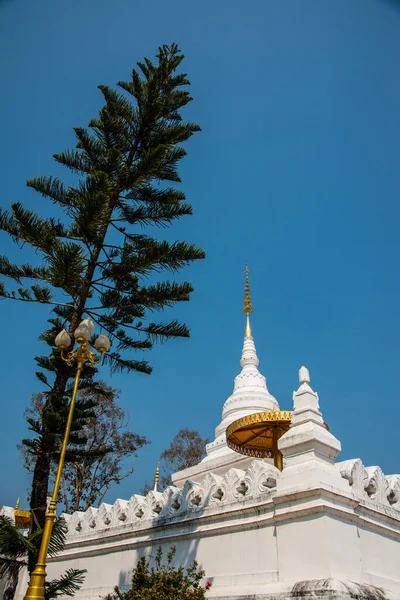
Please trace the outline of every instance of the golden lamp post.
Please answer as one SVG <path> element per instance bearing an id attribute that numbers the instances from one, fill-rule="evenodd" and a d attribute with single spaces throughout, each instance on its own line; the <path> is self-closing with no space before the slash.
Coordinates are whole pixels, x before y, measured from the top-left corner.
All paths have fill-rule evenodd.
<path id="1" fill-rule="evenodd" d="M 106 335 L 100 334 L 94 342 L 94 346 L 100 355 L 95 354 L 88 341 L 94 330 L 94 323 L 89 319 L 84 319 L 75 331 L 74 336 L 78 345 L 77 349 L 66 352 L 71 344 L 71 339 L 67 331 L 63 330 L 56 336 L 55 343 L 60 350 L 62 359 L 70 366 L 76 361 L 77 367 L 66 427 L 59 460 L 52 496 L 45 518 L 45 522 L 42 539 L 37 562 L 30 578 L 30 582 L 24 600 L 44 600 L 46 569 L 46 559 L 54 521 L 56 517 L 56 507 L 61 477 L 63 469 L 72 421 L 81 372 L 85 363 L 95 364 L 100 362 L 104 354 L 110 347 L 110 341 Z"/>

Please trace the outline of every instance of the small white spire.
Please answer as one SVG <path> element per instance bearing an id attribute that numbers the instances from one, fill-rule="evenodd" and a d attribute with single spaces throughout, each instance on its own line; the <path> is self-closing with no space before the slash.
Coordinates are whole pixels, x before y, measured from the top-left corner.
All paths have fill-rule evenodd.
<path id="1" fill-rule="evenodd" d="M 322 424 L 323 423 L 322 416 L 319 410 L 319 400 L 318 395 L 310 386 L 310 374 L 308 369 L 303 365 L 299 370 L 299 378 L 300 386 L 297 391 L 293 393 L 293 400 L 294 404 L 292 418 L 292 426 L 306 419 L 311 419 Z"/>
<path id="2" fill-rule="evenodd" d="M 300 388 L 292 395 L 294 404 L 290 429 L 278 439 L 278 447 L 283 456 L 283 469 L 282 474 L 277 483 L 277 494 L 285 494 L 289 489 L 293 490 L 308 489 L 311 485 L 315 488 L 328 486 L 343 489 L 343 479 L 334 465 L 335 459 L 341 450 L 340 441 L 327 429 L 320 411 L 318 394 L 310 386 L 310 375 L 308 369 L 303 366 L 299 371 Z"/>
<path id="3" fill-rule="evenodd" d="M 299 370 L 299 378 L 300 384 L 305 384 L 303 383 L 310 384 L 310 377 L 309 370 L 304 366 L 302 366 Z"/>

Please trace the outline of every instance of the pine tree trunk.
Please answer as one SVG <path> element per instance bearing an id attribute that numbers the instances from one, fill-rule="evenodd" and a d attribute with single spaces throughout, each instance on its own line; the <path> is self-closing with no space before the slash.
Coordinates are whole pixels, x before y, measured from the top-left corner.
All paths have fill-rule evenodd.
<path id="1" fill-rule="evenodd" d="M 34 469 L 30 503 L 30 508 L 32 512 L 32 518 L 30 530 L 33 534 L 37 529 L 43 528 L 44 524 L 46 510 L 50 472 L 51 460 L 51 452 L 49 448 L 40 448 Z"/>
<path id="2" fill-rule="evenodd" d="M 31 533 L 44 527 L 47 499 L 49 492 L 49 481 L 51 469 L 51 459 L 54 453 L 54 447 L 45 442 L 42 437 L 40 440 L 40 444 L 33 475 L 30 506 L 33 516 L 31 524 Z M 55 381 L 51 394 L 64 395 L 68 379 L 66 375 L 62 374 L 58 374 Z M 43 410 L 43 414 L 50 409 L 51 396 L 49 395 Z"/>

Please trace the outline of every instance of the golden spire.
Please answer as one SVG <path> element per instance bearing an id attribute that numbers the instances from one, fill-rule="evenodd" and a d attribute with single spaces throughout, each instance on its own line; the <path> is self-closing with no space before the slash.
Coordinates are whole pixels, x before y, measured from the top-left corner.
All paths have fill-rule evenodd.
<path id="1" fill-rule="evenodd" d="M 250 273 L 247 263 L 244 271 L 245 273 L 245 286 L 244 305 L 243 310 L 246 314 L 246 326 L 245 337 L 251 337 L 252 333 L 250 325 L 250 313 L 253 312 L 251 297 L 250 293 L 249 278 L 249 271 Z"/>
<path id="2" fill-rule="evenodd" d="M 21 498 L 18 498 L 16 503 L 15 508 L 14 510 L 18 510 L 19 509 L 20 499 Z"/>
<path id="3" fill-rule="evenodd" d="M 154 486 L 153 491 L 158 491 L 158 487 L 159 475 L 160 470 L 159 465 L 160 464 L 158 461 L 157 465 L 154 478 Z"/>

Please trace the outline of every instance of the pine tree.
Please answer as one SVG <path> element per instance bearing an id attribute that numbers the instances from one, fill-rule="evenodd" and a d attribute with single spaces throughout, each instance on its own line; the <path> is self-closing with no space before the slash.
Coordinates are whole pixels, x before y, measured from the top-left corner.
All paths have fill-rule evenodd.
<path id="1" fill-rule="evenodd" d="M 146 58 L 132 73 L 132 80 L 119 82 L 117 90 L 103 85 L 99 86 L 105 101 L 98 117 L 90 121 L 88 128 L 76 128 L 76 149 L 55 155 L 54 159 L 78 176 L 76 186 L 67 186 L 60 178 L 45 176 L 28 180 L 27 184 L 55 205 L 60 217 L 43 217 L 17 203 L 11 204 L 11 211 L 0 210 L 0 229 L 9 234 L 18 246 L 29 245 L 41 258 L 40 265 L 15 265 L 5 256 L 0 257 L 0 274 L 11 280 L 11 289 L 0 282 L 0 296 L 17 301 L 48 304 L 56 315 L 51 328 L 45 335 L 47 342 L 53 344 L 56 331 L 64 326 L 72 334 L 84 316 L 93 319 L 112 339 L 113 349 L 105 358 L 113 371 L 151 373 L 149 362 L 130 358 L 129 351 L 150 349 L 156 340 L 189 336 L 188 327 L 176 320 L 156 322 L 148 321 L 148 314 L 173 306 L 177 302 L 188 301 L 193 288 L 188 282 L 159 281 L 160 273 L 177 273 L 183 267 L 206 256 L 201 248 L 183 241 L 170 242 L 158 239 L 143 231 L 146 226 L 167 226 L 177 219 L 193 212 L 183 192 L 172 185 L 180 182 L 178 167 L 186 152 L 181 145 L 200 129 L 197 124 L 183 120 L 181 111 L 192 99 L 186 88 L 190 83 L 185 73 L 176 73 L 184 57 L 176 45 L 160 47 L 155 63 Z M 54 439 L 47 439 L 46 443 L 38 448 L 31 497 L 31 507 L 35 512 L 34 524 L 43 525 L 51 458 L 54 451 Z M 42 371 L 38 377 L 49 385 L 46 408 L 51 412 L 57 403 L 65 403 L 74 369 L 66 366 L 53 352 L 51 357 L 38 359 L 39 366 L 55 373 L 50 384 Z M 62 414 L 56 409 L 56 419 Z"/>
<path id="2" fill-rule="evenodd" d="M 99 506 L 108 490 L 130 476 L 135 470 L 134 458 L 141 447 L 147 443 L 146 438 L 128 430 L 129 412 L 118 405 L 119 391 L 108 387 L 104 382 L 100 382 L 92 389 L 86 389 L 79 392 L 77 400 L 78 406 L 92 404 L 90 417 L 86 412 L 84 418 L 75 419 L 73 435 L 71 436 L 60 486 L 59 503 L 63 508 L 64 512 L 85 511 L 92 506 Z M 32 396 L 30 405 L 25 412 L 26 419 L 38 438 L 23 440 L 19 447 L 21 458 L 26 469 L 31 472 L 34 467 L 38 449 L 43 442 L 41 438 L 45 426 L 49 434 L 56 436 L 48 417 L 43 420 L 43 413 L 46 406 L 46 395 L 38 393 Z M 51 465 L 51 480 L 54 481 L 59 456 L 55 455 Z M 58 434 L 55 444 L 59 444 L 63 438 Z"/>

